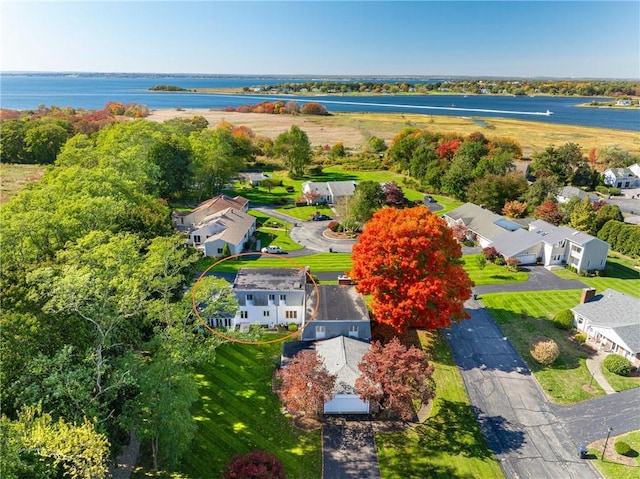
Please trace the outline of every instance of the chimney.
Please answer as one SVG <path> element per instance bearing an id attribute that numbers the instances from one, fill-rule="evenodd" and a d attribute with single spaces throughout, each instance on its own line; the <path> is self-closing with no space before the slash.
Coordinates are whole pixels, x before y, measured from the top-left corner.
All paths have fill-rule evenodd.
<path id="1" fill-rule="evenodd" d="M 595 288 L 583 288 L 580 303 L 582 304 L 586 303 L 590 301 L 594 298 L 596 290 Z"/>

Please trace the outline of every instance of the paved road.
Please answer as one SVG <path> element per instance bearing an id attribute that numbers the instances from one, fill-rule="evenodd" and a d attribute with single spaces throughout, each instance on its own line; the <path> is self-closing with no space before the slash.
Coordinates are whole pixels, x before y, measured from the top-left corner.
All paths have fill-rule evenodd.
<path id="1" fill-rule="evenodd" d="M 478 301 L 469 300 L 465 305 L 472 319 L 452 326 L 446 333 L 455 359 L 461 371 L 475 414 L 489 446 L 495 454 L 508 478 L 527 479 L 553 478 L 572 479 L 595 479 L 601 477 L 589 462 L 578 458 L 577 447 L 564 425 L 555 414 L 526 365 Z"/>
<path id="2" fill-rule="evenodd" d="M 381 478 L 371 421 L 365 420 L 351 420 L 339 417 L 328 417 L 323 427 L 322 435 L 323 445 L 323 479 L 377 479 Z"/>
<path id="3" fill-rule="evenodd" d="M 557 417 L 561 419 L 574 442 L 587 444 L 606 437 L 608 427 L 613 427 L 613 435 L 615 436 L 640 429 L 640 387 L 625 391 L 586 401 L 570 406 L 564 406 L 551 404 L 552 409 Z"/>

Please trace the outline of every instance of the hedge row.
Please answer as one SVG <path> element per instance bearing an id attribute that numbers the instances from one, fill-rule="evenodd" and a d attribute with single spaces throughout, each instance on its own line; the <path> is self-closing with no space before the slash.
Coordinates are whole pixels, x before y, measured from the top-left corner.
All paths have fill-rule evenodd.
<path id="1" fill-rule="evenodd" d="M 614 220 L 609 220 L 597 234 L 598 238 L 609 243 L 611 247 L 611 249 L 618 252 L 631 257 L 640 257 L 640 226 L 629 224 Z"/>

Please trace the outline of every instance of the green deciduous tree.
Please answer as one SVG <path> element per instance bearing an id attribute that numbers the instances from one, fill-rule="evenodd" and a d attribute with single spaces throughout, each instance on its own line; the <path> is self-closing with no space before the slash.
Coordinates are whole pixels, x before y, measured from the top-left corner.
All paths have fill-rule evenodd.
<path id="1" fill-rule="evenodd" d="M 312 156 L 312 149 L 307 134 L 296 125 L 292 125 L 289 131 L 282 133 L 275 138 L 273 150 L 275 154 L 284 159 L 290 173 L 293 177 L 300 178 L 304 175 L 304 167 L 310 163 Z"/>

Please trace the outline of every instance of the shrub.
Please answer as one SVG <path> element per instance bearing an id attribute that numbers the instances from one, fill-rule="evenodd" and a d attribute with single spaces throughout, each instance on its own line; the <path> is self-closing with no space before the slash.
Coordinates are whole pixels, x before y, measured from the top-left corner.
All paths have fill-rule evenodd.
<path id="1" fill-rule="evenodd" d="M 530 354 L 536 362 L 542 365 L 547 366 L 551 365 L 558 357 L 560 353 L 559 347 L 553 339 L 547 338 L 540 338 L 532 342 L 530 350 Z"/>
<path id="2" fill-rule="evenodd" d="M 574 319 L 573 314 L 569 309 L 564 309 L 557 313 L 553 319 L 553 322 L 556 328 L 564 330 L 570 330 L 573 326 Z"/>
<path id="3" fill-rule="evenodd" d="M 627 443 L 623 441 L 616 441 L 614 445 L 614 448 L 617 453 L 622 455 L 626 455 L 630 452 L 631 448 L 628 443 Z"/>
<path id="4" fill-rule="evenodd" d="M 604 359 L 603 365 L 607 370 L 615 374 L 622 376 L 629 376 L 631 369 L 631 364 L 629 360 L 619 355 L 615 354 L 610 354 Z"/>
<path id="5" fill-rule="evenodd" d="M 339 222 L 335 221 L 330 221 L 327 226 L 327 228 L 334 232 L 338 231 L 340 225 Z"/>
<path id="6" fill-rule="evenodd" d="M 482 251 L 487 260 L 491 261 L 495 261 L 499 256 L 497 251 L 495 247 L 494 247 L 488 246 L 490 247 L 484 247 Z"/>
<path id="7" fill-rule="evenodd" d="M 574 337 L 575 341 L 582 345 L 583 344 L 586 342 L 587 336 L 585 333 L 577 333 Z"/>
<path id="8" fill-rule="evenodd" d="M 495 257 L 494 264 L 501 266 L 504 266 L 506 263 L 505 259 L 501 257 L 497 257 L 496 259 Z"/>
<path id="9" fill-rule="evenodd" d="M 288 330 L 291 332 L 296 332 L 298 329 L 298 325 L 294 323 L 290 323 L 288 326 Z"/>
<path id="10" fill-rule="evenodd" d="M 232 461 L 227 464 L 225 472 L 223 476 L 224 479 L 286 479 L 284 468 L 278 458 L 264 451 L 253 451 L 246 454 L 235 457 Z"/>

